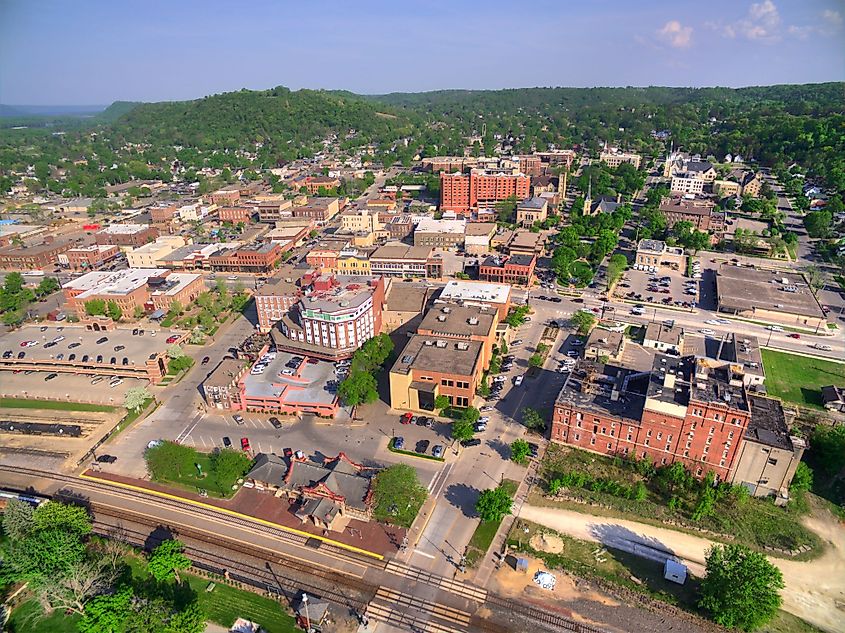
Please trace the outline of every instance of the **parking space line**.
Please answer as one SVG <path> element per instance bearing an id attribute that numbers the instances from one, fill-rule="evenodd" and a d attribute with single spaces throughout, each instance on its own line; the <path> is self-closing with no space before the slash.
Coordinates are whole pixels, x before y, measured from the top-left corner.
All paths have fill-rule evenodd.
<path id="1" fill-rule="evenodd" d="M 204 448 L 207 446 L 205 441 L 203 437 L 201 435 L 200 438 L 199 438 Z"/>
<path id="2" fill-rule="evenodd" d="M 258 452 L 261 453 L 264 451 L 262 450 L 260 442 L 258 444 Z"/>

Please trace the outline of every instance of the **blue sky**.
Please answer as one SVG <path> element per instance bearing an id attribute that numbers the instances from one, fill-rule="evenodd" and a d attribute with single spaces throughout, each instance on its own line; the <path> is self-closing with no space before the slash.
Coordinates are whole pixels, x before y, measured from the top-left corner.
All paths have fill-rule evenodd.
<path id="1" fill-rule="evenodd" d="M 105 104 L 117 100 L 152 101 L 186 99 L 243 88 L 260 89 L 276 86 L 345 89 L 361 93 L 540 86 L 606 86 L 611 85 L 734 86 L 845 80 L 845 0 L 558 0 L 554 2 L 441 0 L 348 1 L 90 0 L 0 0 L 0 104 Z"/>

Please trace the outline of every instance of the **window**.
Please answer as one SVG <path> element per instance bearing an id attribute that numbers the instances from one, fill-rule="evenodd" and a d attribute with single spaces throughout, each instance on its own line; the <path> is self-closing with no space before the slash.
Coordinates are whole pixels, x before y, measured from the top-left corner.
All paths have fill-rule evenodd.
<path id="1" fill-rule="evenodd" d="M 728 439 L 733 439 L 734 435 L 734 431 L 730 431 L 728 437 L 730 438 Z"/>
<path id="2" fill-rule="evenodd" d="M 612 443 L 608 442 L 607 445 L 607 449 L 610 450 L 612 449 Z"/>
<path id="3" fill-rule="evenodd" d="M 657 434 L 657 438 L 658 440 L 662 439 L 662 432 L 658 432 Z"/>
<path id="4" fill-rule="evenodd" d="M 778 461 L 776 458 L 769 457 L 767 461 L 769 465 L 777 465 Z"/>
<path id="5" fill-rule="evenodd" d="M 580 439 L 580 434 L 576 433 L 574 436 L 574 440 L 577 441 Z"/>
<path id="6" fill-rule="evenodd" d="M 590 445 L 595 445 L 595 437 L 591 437 L 590 441 Z"/>
<path id="7" fill-rule="evenodd" d="M 651 440 L 647 439 L 644 442 L 645 447 L 650 445 L 650 441 Z"/>
<path id="8" fill-rule="evenodd" d="M 652 435 L 652 430 L 648 430 L 646 436 L 650 438 Z"/>

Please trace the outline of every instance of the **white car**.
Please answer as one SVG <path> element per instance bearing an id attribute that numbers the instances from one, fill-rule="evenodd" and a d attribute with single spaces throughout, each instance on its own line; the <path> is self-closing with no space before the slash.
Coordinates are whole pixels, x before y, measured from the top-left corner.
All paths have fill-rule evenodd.
<path id="1" fill-rule="evenodd" d="M 574 350 L 570 350 L 567 352 L 567 356 L 571 358 L 577 357 L 579 353 Z"/>
<path id="2" fill-rule="evenodd" d="M 116 387 L 123 383 L 123 379 L 117 378 L 119 379 L 113 380 L 109 383 L 109 387 L 112 388 Z"/>
<path id="3" fill-rule="evenodd" d="M 710 329 L 700 329 L 699 332 L 707 336 L 713 336 L 717 333 L 714 330 Z"/>
<path id="4" fill-rule="evenodd" d="M 286 376 L 293 376 L 295 372 L 291 369 L 284 369 L 281 373 L 281 375 Z"/>
<path id="5" fill-rule="evenodd" d="M 827 344 L 823 344 L 817 343 L 810 346 L 818 350 L 825 351 L 832 351 L 832 347 Z"/>
<path id="6" fill-rule="evenodd" d="M 64 340 L 65 340 L 65 336 L 60 335 L 60 336 L 55 337 L 51 342 L 56 343 L 58 343 Z"/>
<path id="7" fill-rule="evenodd" d="M 720 319 L 715 319 L 716 322 L 723 325 L 729 325 L 732 323 L 731 321 L 727 319 L 719 318 Z"/>
<path id="8" fill-rule="evenodd" d="M 522 384 L 524 377 L 520 375 L 521 376 L 517 376 L 514 380 L 514 384 L 515 386 L 519 386 Z"/>
<path id="9" fill-rule="evenodd" d="M 705 320 L 704 323 L 710 325 L 717 325 L 721 323 L 720 320 L 716 319 L 707 319 L 709 320 Z"/>
<path id="10" fill-rule="evenodd" d="M 765 329 L 775 332 L 782 332 L 784 331 L 783 327 L 774 325 L 770 325 Z"/>
<path id="11" fill-rule="evenodd" d="M 506 376 L 502 375 L 498 375 L 493 378 L 493 382 L 496 383 L 502 383 L 506 381 L 507 380 Z"/>
<path id="12" fill-rule="evenodd" d="M 487 416 L 482 416 L 477 420 L 477 424 L 480 425 L 489 423 L 489 417 Z"/>
<path id="13" fill-rule="evenodd" d="M 493 410 L 495 408 L 491 405 L 484 405 L 478 410 L 481 412 L 488 412 Z"/>

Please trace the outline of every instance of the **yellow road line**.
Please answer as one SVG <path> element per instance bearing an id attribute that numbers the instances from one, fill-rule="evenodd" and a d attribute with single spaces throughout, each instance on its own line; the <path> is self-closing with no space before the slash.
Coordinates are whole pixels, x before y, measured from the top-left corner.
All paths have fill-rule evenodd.
<path id="1" fill-rule="evenodd" d="M 251 521 L 288 532 L 309 538 L 313 538 L 326 543 L 354 552 L 366 555 L 379 560 L 384 560 L 384 556 L 380 554 L 352 546 L 345 543 L 307 532 L 240 513 L 232 510 L 167 493 L 134 485 L 91 476 L 83 473 L 79 477 L 86 480 L 107 484 L 185 503 L 198 507 L 215 511 Z"/>

